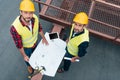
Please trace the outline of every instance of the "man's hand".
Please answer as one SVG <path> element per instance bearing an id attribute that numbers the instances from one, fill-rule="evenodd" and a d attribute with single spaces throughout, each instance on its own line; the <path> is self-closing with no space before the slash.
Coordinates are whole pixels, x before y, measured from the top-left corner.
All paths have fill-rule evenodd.
<path id="1" fill-rule="evenodd" d="M 71 62 L 77 62 L 75 60 L 80 58 L 77 56 L 75 58 L 74 56 L 71 60 Z"/>
<path id="2" fill-rule="evenodd" d="M 29 62 L 29 57 L 27 56 L 25 56 L 24 59 L 26 62 Z"/>
<path id="3" fill-rule="evenodd" d="M 42 39 L 42 43 L 44 44 L 45 43 L 47 45 L 49 45 L 48 41 L 46 39 Z"/>
<path id="4" fill-rule="evenodd" d="M 68 43 L 69 39 L 68 40 L 67 38 L 66 43 Z"/>
<path id="5" fill-rule="evenodd" d="M 28 62 L 29 61 L 29 57 L 26 55 L 24 50 L 23 47 L 19 49 L 20 52 L 24 59 L 24 60 Z"/>

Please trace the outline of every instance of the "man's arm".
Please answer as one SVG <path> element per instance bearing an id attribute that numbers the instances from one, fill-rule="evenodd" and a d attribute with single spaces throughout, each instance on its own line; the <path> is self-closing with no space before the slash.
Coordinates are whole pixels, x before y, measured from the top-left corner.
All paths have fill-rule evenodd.
<path id="1" fill-rule="evenodd" d="M 20 52 L 23 57 L 25 61 L 28 61 L 29 59 L 27 55 L 25 54 L 22 43 L 21 37 L 18 33 L 14 27 L 13 25 L 10 29 L 10 33 L 13 39 L 16 46 Z"/>
<path id="2" fill-rule="evenodd" d="M 86 56 L 84 55 L 88 52 L 86 50 L 89 45 L 89 42 L 84 42 L 78 46 L 78 51 L 79 49 L 78 54 L 79 55 L 72 58 L 71 62 L 75 62 L 75 60 L 80 58 L 81 57 Z"/>
<path id="3" fill-rule="evenodd" d="M 29 60 L 29 58 L 25 53 L 23 48 L 20 48 L 19 50 L 24 59 L 24 60 L 28 62 Z"/>
<path id="4" fill-rule="evenodd" d="M 78 52 L 78 56 L 81 57 L 85 56 L 86 52 L 87 53 L 86 49 L 88 48 L 89 44 L 89 42 L 85 41 L 87 42 L 84 42 L 78 46 L 79 51 Z"/>
<path id="5" fill-rule="evenodd" d="M 42 43 L 46 43 L 44 44 L 48 45 L 48 41 L 46 39 L 44 35 L 44 32 L 43 32 L 41 24 L 39 22 L 39 34 L 41 35 L 42 39 Z"/>
<path id="6" fill-rule="evenodd" d="M 48 42 L 45 37 L 43 31 L 40 31 L 39 34 L 41 35 L 42 39 L 42 43 L 46 43 L 44 44 L 48 45 Z"/>

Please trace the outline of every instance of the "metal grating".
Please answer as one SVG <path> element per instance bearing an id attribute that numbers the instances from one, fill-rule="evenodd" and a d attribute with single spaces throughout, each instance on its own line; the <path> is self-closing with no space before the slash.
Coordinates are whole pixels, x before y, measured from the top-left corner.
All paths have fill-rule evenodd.
<path id="1" fill-rule="evenodd" d="M 110 27 L 106 25 L 103 25 L 103 24 L 97 23 L 93 21 L 90 21 L 90 23 L 89 23 L 89 29 L 95 30 L 94 31 L 96 31 L 96 33 L 98 33 L 98 35 L 100 34 L 102 36 L 108 35 L 106 37 L 109 37 L 110 39 L 113 39 L 114 41 L 115 37 L 117 37 L 117 35 L 119 35 L 120 34 L 120 30 L 113 27 Z M 102 33 L 102 35 L 100 33 Z M 119 38 L 120 39 L 120 37 Z M 98 32 L 99 32 L 99 33 Z"/>
<path id="2" fill-rule="evenodd" d="M 90 6 L 90 0 L 83 0 L 85 1 L 79 0 L 52 0 L 50 4 L 50 5 L 54 5 L 55 6 L 61 8 L 59 9 L 54 9 L 56 8 L 50 7 L 48 8 L 45 14 L 46 15 L 53 17 L 60 20 L 66 21 L 71 23 L 74 16 L 74 14 L 73 13 L 77 13 L 81 11 L 83 11 L 87 13 L 88 13 Z M 69 12 L 63 10 L 59 10 L 62 9 L 64 9 L 69 11 L 71 11 Z M 71 14 L 70 12 L 72 12 Z"/>
<path id="3" fill-rule="evenodd" d="M 70 13 L 65 11 L 61 11 L 61 10 L 50 7 L 49 7 L 46 12 L 45 15 L 47 15 L 55 18 L 61 20 L 65 21 L 70 22 L 71 19 L 69 18 L 68 20 L 67 17 L 72 16 L 74 15 Z M 65 10 L 70 9 L 69 6 L 70 5 L 62 6 L 63 5 L 66 3 L 63 3 L 63 0 L 58 0 L 60 1 L 54 0 L 52 0 L 51 4 L 49 5 L 53 5 L 60 8 L 65 9 Z M 71 0 L 70 1 L 66 1 L 69 2 L 73 0 Z M 64 2 L 65 2 L 65 1 L 64 0 Z M 57 6 L 57 4 L 58 4 L 58 5 Z M 67 16 L 67 14 L 68 14 L 68 15 Z"/>
<path id="4" fill-rule="evenodd" d="M 120 5 L 120 0 L 105 0 L 106 2 L 118 5 Z"/>
<path id="5" fill-rule="evenodd" d="M 43 10 L 40 12 L 41 19 L 42 18 L 44 19 L 60 25 L 66 26 L 70 26 L 72 22 L 73 18 L 75 14 L 82 11 L 86 12 L 89 16 L 89 22 L 88 26 L 87 26 L 91 33 L 102 37 L 108 39 L 115 41 L 119 43 L 120 43 L 120 12 L 120 0 L 46 0 L 46 3 L 44 3 L 37 1 L 37 2 L 42 4 L 45 6 L 41 9 Z"/>
<path id="6" fill-rule="evenodd" d="M 95 31 L 97 31 L 95 32 L 99 34 L 102 36 L 103 36 L 112 40 L 119 39 L 120 39 L 119 34 L 120 36 L 120 21 L 119 23 L 120 19 L 120 9 L 119 7 L 111 6 L 111 4 L 106 4 L 102 2 L 96 1 L 94 7 L 94 9 L 92 9 L 92 15 L 89 17 L 94 20 L 92 21 L 91 19 L 89 25 L 89 29 L 91 29 Z M 97 21 L 94 21 L 95 20 Z M 100 33 L 101 33 L 103 34 L 101 34 Z"/>
<path id="7" fill-rule="evenodd" d="M 118 8 L 117 8 L 107 5 L 104 4 L 99 2 L 96 2 L 95 6 L 93 7 L 95 7 L 92 15 L 93 15 L 91 18 L 101 21 L 108 24 L 112 24 L 111 25 L 120 27 L 120 21 L 119 23 L 120 19 L 120 9 Z"/>

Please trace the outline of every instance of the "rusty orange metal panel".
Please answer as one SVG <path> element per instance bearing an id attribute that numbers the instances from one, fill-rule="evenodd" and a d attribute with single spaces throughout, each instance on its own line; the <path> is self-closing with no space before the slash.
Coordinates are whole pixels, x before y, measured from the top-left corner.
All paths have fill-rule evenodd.
<path id="1" fill-rule="evenodd" d="M 120 40 L 120 21 L 119 23 L 120 19 L 120 14 L 119 16 L 120 12 L 120 6 L 113 4 L 100 0 L 95 0 L 97 1 L 93 1 L 93 3 L 91 7 L 92 8 L 89 14 L 90 19 L 88 27 L 90 29 L 95 32 L 93 33 L 96 34 L 105 38 L 109 39 L 113 41 L 119 42 Z"/>
<path id="2" fill-rule="evenodd" d="M 56 24 L 55 23 L 51 32 L 58 32 L 60 34 L 61 31 L 64 27 L 60 25 Z"/>
<path id="3" fill-rule="evenodd" d="M 89 24 L 87 26 L 91 33 L 105 38 L 119 43 L 120 41 L 120 10 L 120 0 L 46 0 L 46 3 L 43 3 L 39 1 L 36 2 L 43 4 L 44 5 L 41 12 L 40 13 L 41 18 L 52 22 L 63 26 L 71 26 L 72 20 L 76 13 L 83 11 L 87 13 L 89 16 Z"/>

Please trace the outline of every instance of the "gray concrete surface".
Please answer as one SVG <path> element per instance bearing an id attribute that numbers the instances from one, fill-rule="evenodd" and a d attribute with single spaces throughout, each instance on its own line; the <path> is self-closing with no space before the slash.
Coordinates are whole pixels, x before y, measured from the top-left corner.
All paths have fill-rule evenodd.
<path id="1" fill-rule="evenodd" d="M 43 80 L 119 80 L 120 78 L 120 45 L 117 45 L 112 43 L 108 41 L 103 40 L 100 38 L 90 36 L 90 46 L 89 46 L 87 55 L 85 57 L 81 58 L 79 63 L 72 63 L 71 67 L 69 71 L 61 74 L 59 73 L 57 73 L 55 77 L 52 78 L 52 77 L 45 76 L 44 75 Z M 22 0 L 0 0 L 0 44 L 0 80 L 28 80 L 27 75 L 28 77 L 28 73 L 26 67 L 26 66 L 23 59 L 18 50 L 17 50 L 11 37 L 9 31 L 10 26 L 13 21 L 19 13 L 18 7 L 19 9 L 19 2 Z M 41 20 L 41 24 L 42 22 L 44 32 L 48 31 L 49 32 L 51 30 L 52 26 L 52 24 L 48 22 Z M 39 13 L 37 12 L 36 12 L 37 15 Z M 38 9 L 36 10 L 38 11 Z M 37 5 L 36 6 L 37 8 Z"/>

